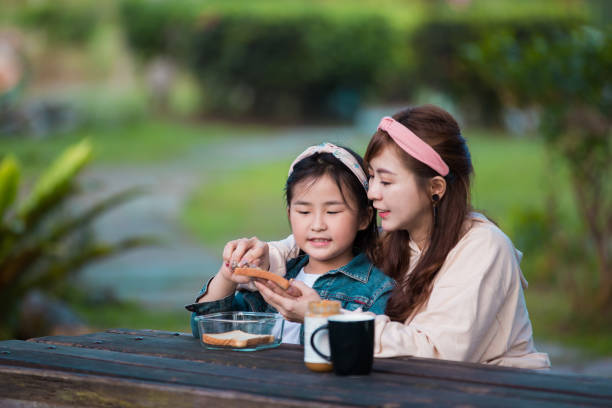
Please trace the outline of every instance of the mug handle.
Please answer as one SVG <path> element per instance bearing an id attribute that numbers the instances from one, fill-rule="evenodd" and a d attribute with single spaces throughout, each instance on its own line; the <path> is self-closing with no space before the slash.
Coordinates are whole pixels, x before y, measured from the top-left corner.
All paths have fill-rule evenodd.
<path id="1" fill-rule="evenodd" d="M 325 355 L 319 351 L 315 345 L 314 339 L 316 334 L 320 331 L 324 330 L 328 330 L 328 325 L 326 324 L 317 328 L 312 334 L 310 338 L 310 343 L 313 350 L 320 356 L 324 359 L 328 361 L 331 361 L 331 357 Z"/>

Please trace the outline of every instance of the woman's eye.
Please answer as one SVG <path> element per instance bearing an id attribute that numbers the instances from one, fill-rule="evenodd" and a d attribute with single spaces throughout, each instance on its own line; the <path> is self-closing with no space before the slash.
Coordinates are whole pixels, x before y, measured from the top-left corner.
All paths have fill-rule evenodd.
<path id="1" fill-rule="evenodd" d="M 296 211 L 300 214 L 304 215 L 309 214 L 309 211 L 298 211 L 300 210 Z"/>
<path id="2" fill-rule="evenodd" d="M 386 186 L 392 184 L 389 182 L 383 181 L 379 182 L 382 184 L 380 185 Z"/>
<path id="3" fill-rule="evenodd" d="M 340 211 L 327 211 L 328 214 L 336 214 L 340 213 Z"/>

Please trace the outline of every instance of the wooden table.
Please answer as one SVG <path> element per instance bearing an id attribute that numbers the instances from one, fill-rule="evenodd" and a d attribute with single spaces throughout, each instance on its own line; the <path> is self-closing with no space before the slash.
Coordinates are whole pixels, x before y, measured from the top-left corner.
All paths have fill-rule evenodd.
<path id="1" fill-rule="evenodd" d="M 71 337 L 65 336 L 44 337 L 24 341 L 12 340 L 0 342 L 0 407 L 17 407 L 27 406 L 46 407 L 86 406 L 91 407 L 197 407 L 326 406 L 382 406 L 391 407 L 404 405 L 521 407 L 526 406 L 552 407 L 571 406 L 612 406 L 612 380 L 604 378 L 554 374 L 473 364 L 415 358 L 375 359 L 373 372 L 370 376 L 340 377 L 330 373 L 321 374 L 308 371 L 303 364 L 303 349 L 298 346 L 282 345 L 275 349 L 253 352 L 207 351 L 191 335 L 158 331 L 110 330 L 103 332 Z"/>

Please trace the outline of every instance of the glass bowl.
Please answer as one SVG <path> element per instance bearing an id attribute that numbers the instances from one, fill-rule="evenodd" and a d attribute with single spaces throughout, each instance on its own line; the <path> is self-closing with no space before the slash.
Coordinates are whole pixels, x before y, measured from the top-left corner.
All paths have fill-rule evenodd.
<path id="1" fill-rule="evenodd" d="M 214 350 L 227 349 L 238 351 L 252 351 L 276 347 L 281 344 L 284 320 L 281 314 L 256 312 L 235 312 L 223 312 L 199 316 L 196 317 L 200 335 L 200 342 L 203 347 Z"/>

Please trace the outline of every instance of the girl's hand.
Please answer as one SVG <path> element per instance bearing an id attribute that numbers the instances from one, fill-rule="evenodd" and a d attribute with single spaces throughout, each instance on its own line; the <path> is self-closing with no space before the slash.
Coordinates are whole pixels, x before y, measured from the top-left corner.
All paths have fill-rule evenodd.
<path id="1" fill-rule="evenodd" d="M 285 291 L 277 287 L 274 283 L 270 282 L 255 281 L 255 284 L 265 301 L 272 306 L 288 321 L 303 323 L 305 315 L 308 309 L 308 303 L 312 301 L 320 301 L 321 299 L 316 291 L 300 281 L 292 281 L 289 289 Z"/>
<path id="2" fill-rule="evenodd" d="M 223 258 L 224 266 L 232 269 L 236 266 L 240 266 L 244 265 L 255 266 L 265 270 L 269 270 L 269 248 L 267 243 L 258 239 L 256 236 L 251 238 L 243 238 L 231 241 L 226 244 L 223 251 Z"/>
<path id="3" fill-rule="evenodd" d="M 217 275 L 220 275 L 225 281 L 230 282 L 234 284 L 245 284 L 251 281 L 251 278 L 247 276 L 239 275 L 233 273 L 233 269 L 224 262 L 221 267 Z M 235 286 L 234 289 L 235 291 Z"/>

